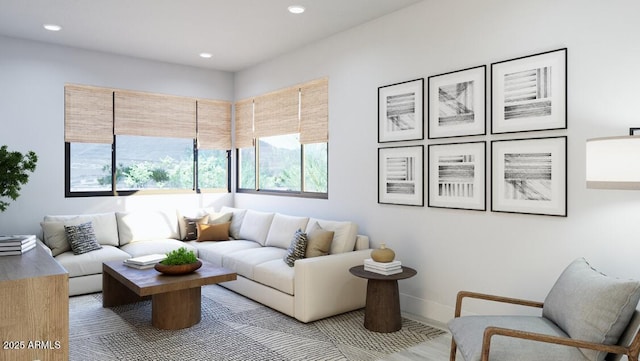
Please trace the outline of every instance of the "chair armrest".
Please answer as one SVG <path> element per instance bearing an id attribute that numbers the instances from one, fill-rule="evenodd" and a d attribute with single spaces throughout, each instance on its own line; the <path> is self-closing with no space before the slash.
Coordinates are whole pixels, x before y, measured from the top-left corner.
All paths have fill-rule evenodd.
<path id="1" fill-rule="evenodd" d="M 505 303 L 531 307 L 542 308 L 543 304 L 542 302 L 499 296 L 487 294 L 473 292 L 467 291 L 461 291 L 457 294 L 455 314 L 454 318 L 455 317 L 460 317 L 463 298 L 469 298 L 480 299 L 489 301 Z"/>
<path id="2" fill-rule="evenodd" d="M 572 347 L 585 348 L 610 353 L 621 354 L 629 356 L 629 348 L 616 345 L 609 345 L 562 337 L 536 333 L 497 327 L 487 327 L 484 332 L 483 339 L 481 361 L 489 361 L 490 345 L 491 337 L 495 335 L 524 339 L 541 342 L 563 345 Z"/>

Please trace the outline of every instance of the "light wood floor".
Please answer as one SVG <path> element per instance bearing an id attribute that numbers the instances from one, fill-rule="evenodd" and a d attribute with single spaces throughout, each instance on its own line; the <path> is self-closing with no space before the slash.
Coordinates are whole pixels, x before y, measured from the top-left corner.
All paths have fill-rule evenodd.
<path id="1" fill-rule="evenodd" d="M 386 357 L 377 361 L 449 361 L 449 357 L 451 338 L 450 334 L 448 333 L 430 341 L 424 342 L 408 349 L 389 355 Z M 443 330 L 447 330 L 446 326 L 435 321 L 422 318 L 418 316 L 407 314 L 403 314 L 403 317 L 409 318 Z M 465 361 L 458 352 L 456 359 L 456 361 Z"/>

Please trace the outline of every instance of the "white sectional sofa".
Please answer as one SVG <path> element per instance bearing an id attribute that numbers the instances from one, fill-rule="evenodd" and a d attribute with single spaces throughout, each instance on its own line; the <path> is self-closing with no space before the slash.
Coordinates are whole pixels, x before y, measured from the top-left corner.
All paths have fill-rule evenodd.
<path id="1" fill-rule="evenodd" d="M 44 243 L 50 248 L 54 257 L 69 273 L 69 285 L 70 295 L 98 292 L 102 289 L 102 262 L 120 260 L 149 254 L 166 253 L 182 246 L 195 251 L 200 259 L 236 271 L 238 280 L 219 284 L 236 292 L 304 322 L 308 322 L 364 307 L 366 291 L 366 281 L 350 274 L 348 270 L 353 266 L 362 265 L 365 259 L 370 257 L 369 237 L 357 234 L 357 225 L 352 222 L 326 220 L 227 207 L 223 207 L 218 213 L 208 209 L 168 212 L 155 211 L 135 212 L 117 212 L 83 215 L 45 216 L 42 224 Z M 298 259 L 291 267 L 285 263 L 284 258 L 296 231 L 300 229 L 308 233 L 318 227 L 333 232 L 329 255 Z M 210 214 L 210 219 L 230 218 L 229 239 L 224 241 L 184 241 L 183 217 L 195 218 Z M 72 252 L 67 241 L 64 226 L 81 224 L 91 221 L 96 238 L 102 248 L 81 254 Z"/>

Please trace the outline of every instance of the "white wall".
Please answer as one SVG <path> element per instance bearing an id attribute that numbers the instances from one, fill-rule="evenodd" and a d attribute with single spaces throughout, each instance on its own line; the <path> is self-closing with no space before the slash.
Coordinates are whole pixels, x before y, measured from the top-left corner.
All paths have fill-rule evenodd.
<path id="1" fill-rule="evenodd" d="M 200 69 L 39 43 L 0 36 L 0 145 L 8 145 L 9 150 L 24 152 L 32 149 L 39 157 L 36 170 L 22 189 L 21 196 L 0 215 L 0 234 L 41 233 L 39 223 L 45 214 L 74 214 L 145 208 L 164 208 L 214 206 L 218 208 L 223 204 L 232 204 L 232 194 L 174 195 L 166 196 L 146 195 L 126 197 L 64 198 L 64 86 L 65 82 L 178 95 L 225 100 L 233 100 L 233 74 Z"/>
<path id="2" fill-rule="evenodd" d="M 323 76 L 329 76 L 330 138 L 329 173 L 329 200 L 315 200 L 241 194 L 235 196 L 235 206 L 357 221 L 362 233 L 370 236 L 375 246 L 385 241 L 403 263 L 418 270 L 418 276 L 400 282 L 403 310 L 442 321 L 452 318 L 456 292 L 462 288 L 542 300 L 563 268 L 575 258 L 584 256 L 598 269 L 615 276 L 640 279 L 638 222 L 640 218 L 640 192 L 585 189 L 585 140 L 594 137 L 628 134 L 628 128 L 640 126 L 636 107 L 640 81 L 639 2 L 632 0 L 599 1 L 563 0 L 516 1 L 510 0 L 463 0 L 441 1 L 426 0 L 414 6 L 337 35 L 236 74 L 235 81 L 235 98 L 240 99 Z M 490 69 L 490 63 L 555 49 L 568 47 L 568 130 L 410 142 L 397 144 L 429 144 L 478 140 L 491 140 L 568 135 L 568 218 L 385 205 L 377 205 L 377 87 L 385 85 L 448 72 L 484 64 Z M 474 312 L 487 311 L 489 307 L 474 305 L 469 309 Z"/>

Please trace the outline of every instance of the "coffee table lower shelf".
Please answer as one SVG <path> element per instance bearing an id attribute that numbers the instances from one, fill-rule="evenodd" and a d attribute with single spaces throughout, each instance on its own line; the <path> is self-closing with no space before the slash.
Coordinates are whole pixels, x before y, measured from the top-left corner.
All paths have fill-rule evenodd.
<path id="1" fill-rule="evenodd" d="M 201 318 L 201 286 L 235 280 L 237 276 L 235 272 L 215 266 L 202 260 L 203 266 L 198 270 L 188 275 L 170 276 L 161 274 L 154 269 L 139 270 L 123 265 L 121 261 L 103 263 L 103 307 L 108 307 L 137 302 L 151 298 L 152 304 L 152 324 L 155 328 L 174 330 L 190 327 L 200 322 Z"/>

